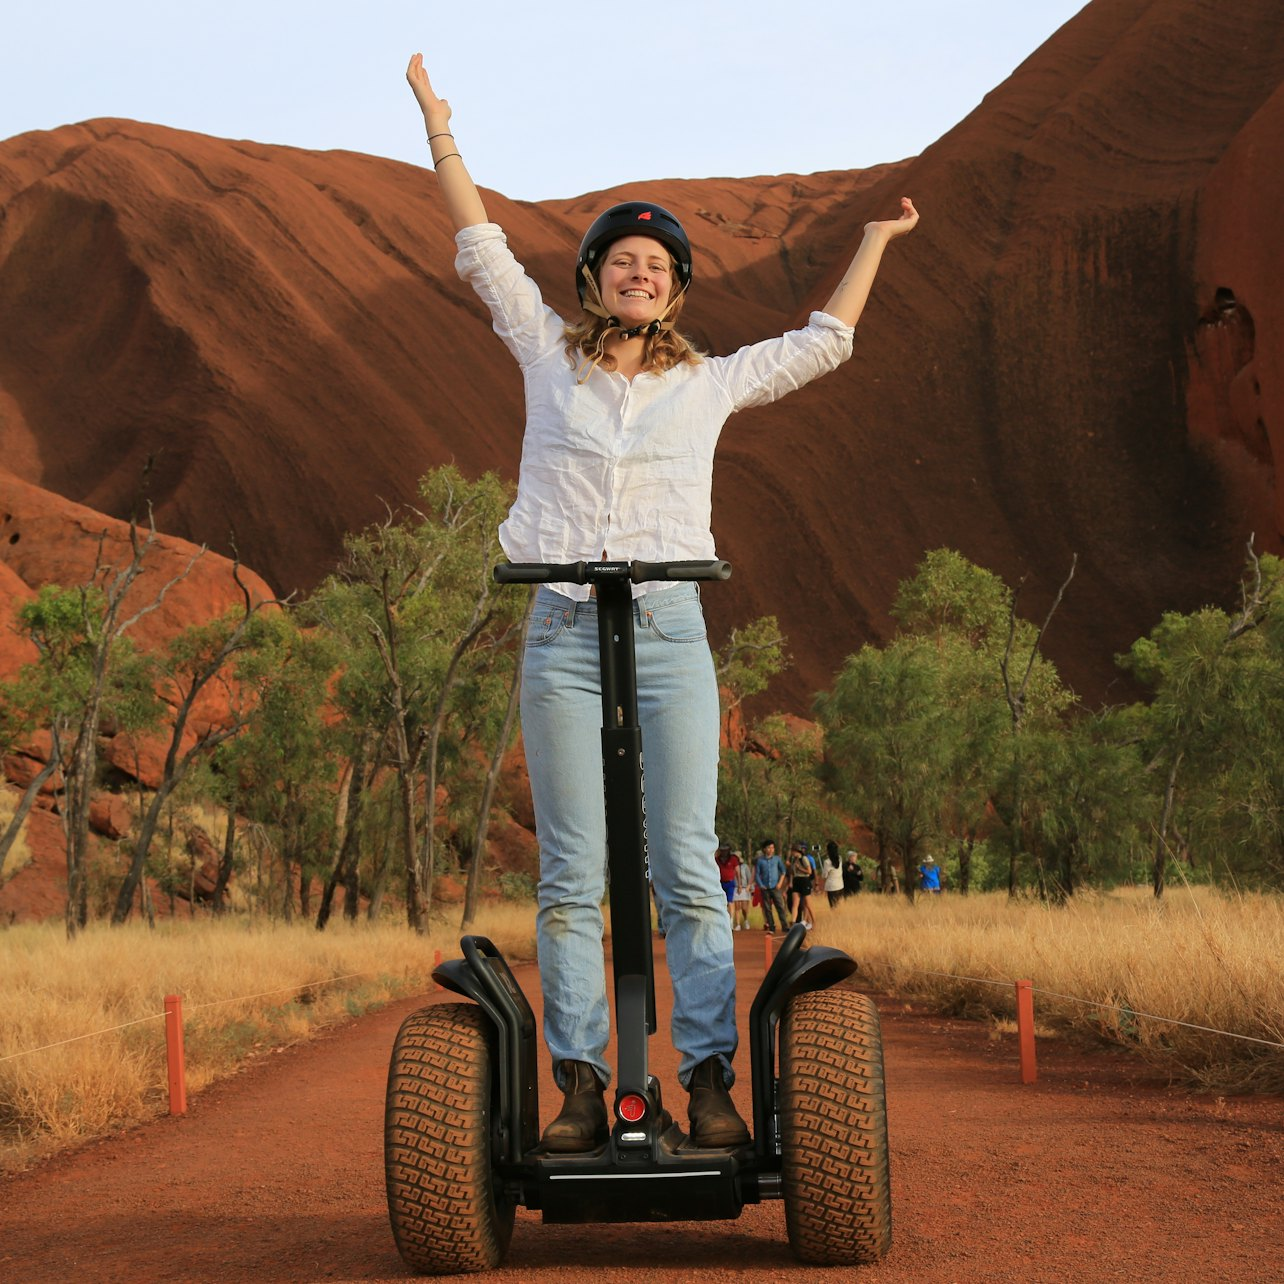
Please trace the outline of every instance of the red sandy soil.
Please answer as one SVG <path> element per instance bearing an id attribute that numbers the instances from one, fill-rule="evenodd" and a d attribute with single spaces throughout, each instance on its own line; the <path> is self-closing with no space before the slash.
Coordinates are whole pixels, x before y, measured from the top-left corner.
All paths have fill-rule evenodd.
<path id="1" fill-rule="evenodd" d="M 1197 1097 L 1143 1082 L 1135 1062 L 1122 1055 L 1041 1041 L 1039 1083 L 1020 1086 L 1012 1038 L 991 1039 L 985 1026 L 929 1016 L 897 1001 L 881 999 L 888 1080 L 895 1228 L 892 1253 L 875 1268 L 826 1272 L 796 1264 L 788 1248 L 780 1202 L 747 1207 L 737 1222 L 598 1227 L 548 1227 L 521 1210 L 506 1264 L 490 1278 L 518 1281 L 861 1279 L 922 1284 L 981 1281 L 1076 1284 L 1081 1281 L 1246 1282 L 1279 1278 L 1280 1187 L 1284 1172 L 1284 1099 Z M 454 997 L 436 994 L 402 1003 L 268 1058 L 192 1099 L 187 1117 L 160 1119 L 0 1182 L 0 1276 L 17 1284 L 110 1281 L 391 1281 L 409 1278 L 393 1244 L 386 1217 L 381 1159 L 384 1080 L 391 1043 L 400 1020 L 419 1005 Z M 756 932 L 736 936 L 741 1030 L 764 967 L 763 937 Z M 652 1041 L 653 1068 L 673 1085 L 676 1060 L 659 1036 Z M 517 977 L 538 1009 L 536 969 L 524 965 Z M 656 979 L 663 1030 L 670 997 L 662 967 Z M 547 1120 L 556 1098 L 545 1068 L 540 1097 Z M 734 1091 L 745 1114 L 749 1110 L 748 1073 Z"/>

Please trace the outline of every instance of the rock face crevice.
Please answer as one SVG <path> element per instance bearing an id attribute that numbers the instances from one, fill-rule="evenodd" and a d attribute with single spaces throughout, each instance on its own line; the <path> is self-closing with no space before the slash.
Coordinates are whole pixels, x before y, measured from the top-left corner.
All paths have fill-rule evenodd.
<path id="1" fill-rule="evenodd" d="M 1202 311 L 1194 332 L 1191 366 L 1199 378 L 1193 394 L 1192 428 L 1205 436 L 1243 450 L 1249 458 L 1270 472 L 1270 488 L 1277 489 L 1273 448 L 1265 422 L 1260 379 L 1255 365 L 1256 330 L 1251 311 L 1237 300 L 1234 290 L 1224 286 L 1216 289 L 1212 303 Z"/>
<path id="2" fill-rule="evenodd" d="M 947 544 L 1025 588 L 1024 608 L 1041 615 L 1075 554 L 1081 567 L 1046 643 L 1087 699 L 1102 697 L 1115 677 L 1111 659 L 1167 610 L 1232 599 L 1248 532 L 1265 548 L 1284 548 L 1284 509 L 1274 467 L 1284 445 L 1284 263 L 1276 233 L 1284 196 L 1284 36 L 1277 0 L 1094 0 L 923 156 L 861 172 L 656 182 L 533 205 L 486 193 L 487 208 L 556 310 L 572 307 L 574 253 L 585 225 L 612 200 L 645 195 L 674 210 L 691 231 L 697 263 L 683 323 L 708 351 L 727 352 L 800 323 L 833 290 L 871 218 L 894 216 L 900 195 L 912 194 L 925 216 L 918 232 L 890 249 L 847 367 L 776 405 L 734 417 L 723 435 L 714 487 L 714 535 L 738 574 L 707 601 L 714 634 L 767 611 L 781 617 L 796 664 L 772 698 L 802 712 L 849 651 L 889 636 L 894 589 L 928 549 Z M 516 476 L 522 421 L 521 381 L 477 303 L 454 275 L 452 234 L 431 172 L 375 158 L 224 141 L 133 122 L 99 121 L 0 142 L 0 470 L 115 518 L 133 510 L 145 468 L 160 528 L 226 552 L 234 528 L 241 556 L 282 592 L 311 586 L 333 565 L 343 534 L 414 498 L 417 477 L 440 462 Z"/>

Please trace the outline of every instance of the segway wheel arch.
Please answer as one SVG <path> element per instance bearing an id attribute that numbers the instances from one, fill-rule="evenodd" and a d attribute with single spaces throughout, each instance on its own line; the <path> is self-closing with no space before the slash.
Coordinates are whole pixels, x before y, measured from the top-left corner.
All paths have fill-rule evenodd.
<path id="1" fill-rule="evenodd" d="M 790 1000 L 781 1024 L 780 1059 L 782 1178 L 787 1229 L 792 1249 L 802 1262 L 820 1265 L 854 1265 L 876 1263 L 890 1250 L 892 1235 L 890 1180 L 882 1041 L 877 1011 L 869 998 L 851 989 L 827 989 L 800 994 Z"/>
<path id="2" fill-rule="evenodd" d="M 515 1203 L 498 1198 L 493 1170 L 492 1051 L 488 1018 L 473 1004 L 437 1004 L 407 1016 L 396 1038 L 390 1063 L 385 1114 L 385 1171 L 390 1222 L 403 1261 L 418 1272 L 434 1274 L 473 1272 L 497 1267 L 507 1250 L 514 1221 Z"/>

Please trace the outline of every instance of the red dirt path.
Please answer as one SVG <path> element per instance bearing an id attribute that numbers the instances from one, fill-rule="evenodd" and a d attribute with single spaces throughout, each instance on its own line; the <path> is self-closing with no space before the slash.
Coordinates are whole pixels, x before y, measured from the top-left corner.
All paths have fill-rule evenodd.
<path id="1" fill-rule="evenodd" d="M 884 1264 L 863 1270 L 826 1272 L 798 1265 L 789 1253 L 781 1203 L 748 1206 L 738 1222 L 604 1227 L 547 1227 L 521 1210 L 506 1266 L 492 1278 L 515 1281 L 861 1279 L 877 1284 L 907 1281 L 1260 1281 L 1280 1278 L 1281 1180 L 1284 1176 L 1284 1099 L 1217 1100 L 1131 1082 L 1136 1065 L 1122 1056 L 1041 1042 L 1039 1084 L 1020 1086 L 1012 1038 L 993 1041 L 984 1026 L 925 1015 L 897 1001 L 882 1000 L 893 1163 L 895 1244 Z M 394 1031 L 407 1011 L 447 995 L 405 1002 L 264 1060 L 194 1098 L 185 1119 L 161 1119 L 0 1182 L 0 1278 L 10 1281 L 391 1281 L 409 1278 L 394 1248 L 386 1218 L 381 1165 L 383 1081 Z M 736 935 L 742 1030 L 764 964 L 761 933 Z M 660 1036 L 652 1041 L 654 1069 L 670 1086 L 676 1061 Z M 534 1005 L 539 982 L 533 966 L 516 970 Z M 665 1030 L 669 997 L 662 967 L 657 982 Z M 546 1118 L 555 1099 L 547 1079 L 540 1092 Z M 736 1092 L 748 1113 L 747 1070 Z"/>

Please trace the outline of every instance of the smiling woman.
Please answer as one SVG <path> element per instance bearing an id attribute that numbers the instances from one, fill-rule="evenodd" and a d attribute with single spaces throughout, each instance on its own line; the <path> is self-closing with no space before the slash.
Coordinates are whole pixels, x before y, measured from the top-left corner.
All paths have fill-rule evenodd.
<path id="1" fill-rule="evenodd" d="M 605 257 L 599 276 L 603 301 L 618 317 L 644 324 L 662 312 L 671 292 L 672 260 L 660 243 L 646 236 L 628 236 L 616 242 Z"/>
<path id="2" fill-rule="evenodd" d="M 626 202 L 612 207 L 599 216 L 584 234 L 576 264 L 576 285 L 583 316 L 565 327 L 567 358 L 584 361 L 577 370 L 576 383 L 583 384 L 595 367 L 617 371 L 629 379 L 644 370 L 663 372 L 680 363 L 696 363 L 699 358 L 690 342 L 675 329 L 692 276 L 691 248 L 680 222 L 671 213 L 651 203 Z M 640 339 L 638 344 L 620 344 L 618 340 Z"/>
<path id="3" fill-rule="evenodd" d="M 523 370 L 528 407 L 517 498 L 498 535 L 513 562 L 711 560 L 716 555 L 710 523 L 713 456 L 722 429 L 735 410 L 771 402 L 834 369 L 851 355 L 853 335 L 886 245 L 914 228 L 919 217 L 907 198 L 897 219 L 869 223 L 859 250 L 830 301 L 801 329 L 722 357 L 699 355 L 674 327 L 693 278 L 691 244 L 678 218 L 645 200 L 616 204 L 592 222 L 580 247 L 575 276 L 583 315 L 567 323 L 547 306 L 488 216 L 452 129 L 450 105 L 435 93 L 417 53 L 406 74 L 421 109 L 443 201 L 456 230 L 456 268 L 490 310 L 496 332 Z M 638 715 L 645 752 L 650 871 L 674 990 L 672 1029 L 694 1146 L 712 1148 L 744 1146 L 750 1137 L 728 1094 L 737 1043 L 733 938 L 714 855 L 719 723 L 717 683 L 696 586 L 655 582 L 633 585 Z M 586 585 L 561 583 L 539 588 L 527 640 L 520 708 L 541 858 L 537 927 L 545 1037 L 565 1101 L 542 1142 L 550 1152 L 588 1152 L 605 1142 L 608 1016 L 602 950 L 606 836 L 599 726 L 601 703 L 596 608 Z"/>

